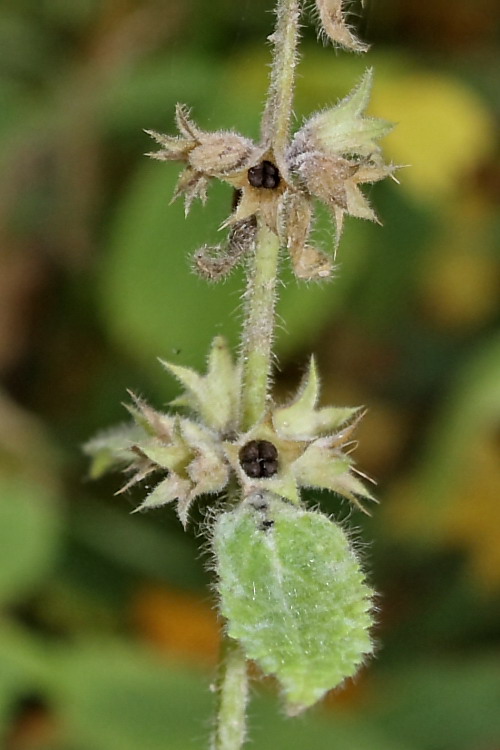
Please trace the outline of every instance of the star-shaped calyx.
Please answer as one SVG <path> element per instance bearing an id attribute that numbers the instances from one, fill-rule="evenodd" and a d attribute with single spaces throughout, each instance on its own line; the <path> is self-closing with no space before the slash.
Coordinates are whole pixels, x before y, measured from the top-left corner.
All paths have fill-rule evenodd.
<path id="1" fill-rule="evenodd" d="M 253 247 L 257 228 L 256 217 L 260 217 L 272 231 L 277 232 L 277 206 L 286 187 L 284 177 L 276 165 L 272 151 L 267 147 L 259 146 L 243 136 L 231 131 L 208 132 L 201 129 L 193 122 L 186 107 L 177 104 L 176 113 L 176 122 L 180 135 L 176 137 L 161 134 L 154 131 L 146 131 L 160 146 L 160 150 L 147 155 L 161 161 L 181 160 L 187 164 L 178 182 L 173 199 L 184 195 L 186 215 L 194 199 L 199 198 L 205 203 L 207 196 L 207 187 L 210 179 L 220 179 L 234 188 L 233 212 L 220 228 L 230 228 L 228 246 L 203 247 L 194 255 L 195 267 L 203 275 L 213 280 L 224 277 Z"/>
<path id="2" fill-rule="evenodd" d="M 285 152 L 276 156 L 267 141 L 260 145 L 232 131 L 206 132 L 193 123 L 185 106 L 177 105 L 176 118 L 179 135 L 174 137 L 147 130 L 161 148 L 149 156 L 162 161 L 180 160 L 186 164 L 173 197 L 184 196 L 186 213 L 195 197 L 206 201 L 208 183 L 212 178 L 228 182 L 234 189 L 233 211 L 221 227 L 230 229 L 227 245 L 205 246 L 194 254 L 195 269 L 213 281 L 225 277 L 254 247 L 258 221 L 262 221 L 270 230 L 279 236 L 282 246 L 288 250 L 296 277 L 307 280 L 325 278 L 331 275 L 333 268 L 332 258 L 310 243 L 314 199 L 318 199 L 331 208 L 336 222 L 338 245 L 345 215 L 377 221 L 376 215 L 358 186 L 373 183 L 393 174 L 394 167 L 384 164 L 378 140 L 389 132 L 392 126 L 384 121 L 363 115 L 370 97 L 372 71 L 368 70 L 357 87 L 335 107 L 312 116 L 295 135 Z"/>
<path id="3" fill-rule="evenodd" d="M 262 422 L 224 446 L 225 453 L 241 485 L 246 496 L 258 490 L 268 490 L 295 503 L 300 503 L 300 488 L 328 489 L 341 495 L 363 510 L 360 498 L 373 499 L 354 468 L 352 460 L 347 449 L 352 445 L 351 437 L 362 414 L 361 408 L 339 407 L 318 407 L 319 393 L 319 381 L 315 361 L 312 357 L 303 383 L 294 399 L 288 405 L 277 405 L 271 409 Z"/>
<path id="4" fill-rule="evenodd" d="M 359 409 L 328 407 L 318 407 L 319 383 L 315 363 L 312 358 L 303 384 L 290 404 L 274 406 L 261 422 L 246 432 L 239 431 L 240 411 L 240 367 L 234 363 L 224 339 L 218 337 L 213 341 L 206 374 L 202 375 L 191 369 L 164 362 L 164 366 L 182 385 L 185 392 L 172 403 L 188 410 L 189 416 L 157 411 L 137 396 L 132 396 L 132 404 L 127 407 L 134 421 L 97 437 L 85 446 L 85 451 L 92 459 L 92 476 L 97 476 L 113 468 L 123 468 L 129 477 L 120 493 L 141 482 L 153 487 L 136 510 L 155 508 L 176 501 L 179 518 L 186 526 L 192 502 L 202 495 L 220 495 L 231 483 L 238 482 L 243 498 L 262 488 L 300 505 L 300 489 L 306 487 L 333 490 L 360 507 L 360 498 L 372 497 L 357 475 L 348 451 L 353 431 L 361 414 Z"/>
<path id="5" fill-rule="evenodd" d="M 332 210 L 336 224 L 336 245 L 339 241 L 343 227 L 345 214 L 378 222 L 377 216 L 358 186 L 368 183 L 374 183 L 394 174 L 395 166 L 384 164 L 378 141 L 392 130 L 393 125 L 379 118 L 367 117 L 364 113 L 369 102 L 373 76 L 370 68 L 354 90 L 334 107 L 313 115 L 294 136 L 287 153 L 288 166 L 302 188 L 298 194 L 296 211 L 302 214 L 302 220 L 296 223 L 302 226 L 302 234 L 309 233 L 308 197 L 313 196 L 323 202 Z"/>

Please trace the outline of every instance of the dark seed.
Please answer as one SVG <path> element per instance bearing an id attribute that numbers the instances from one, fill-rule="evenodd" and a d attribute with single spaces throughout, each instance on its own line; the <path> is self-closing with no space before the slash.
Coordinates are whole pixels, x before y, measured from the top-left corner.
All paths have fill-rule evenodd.
<path id="1" fill-rule="evenodd" d="M 273 189 L 279 186 L 281 180 L 279 170 L 272 162 L 265 160 L 260 164 L 248 170 L 248 179 L 251 186 L 258 188 Z"/>
<path id="2" fill-rule="evenodd" d="M 267 460 L 265 461 L 261 461 L 261 476 L 267 478 L 273 476 L 277 473 L 278 469 L 278 462 L 275 460 Z"/>
<path id="3" fill-rule="evenodd" d="M 252 440 L 240 449 L 239 458 L 242 468 L 247 475 L 252 478 L 268 478 L 274 476 L 278 471 L 278 452 L 275 446 L 268 441 L 262 440 Z"/>
<path id="4" fill-rule="evenodd" d="M 252 462 L 242 462 L 242 467 L 245 472 L 249 477 L 254 478 L 261 478 L 261 466 L 257 460 Z"/>
<path id="5" fill-rule="evenodd" d="M 259 456 L 259 443 L 263 441 L 252 440 L 242 447 L 239 453 L 240 462 L 246 462 L 258 460 Z"/>
<path id="6" fill-rule="evenodd" d="M 278 456 L 278 452 L 274 444 L 270 443 L 272 442 L 261 440 L 263 441 L 259 441 L 259 458 L 264 461 L 271 460 L 276 460 Z"/>

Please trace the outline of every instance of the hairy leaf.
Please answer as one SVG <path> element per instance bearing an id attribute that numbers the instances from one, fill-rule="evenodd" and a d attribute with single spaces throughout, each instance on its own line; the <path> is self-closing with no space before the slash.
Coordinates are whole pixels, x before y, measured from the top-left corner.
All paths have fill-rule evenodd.
<path id="1" fill-rule="evenodd" d="M 220 515 L 214 528 L 214 549 L 219 580 L 222 614 L 226 617 L 228 634 L 242 643 L 248 657 L 257 661 L 264 673 L 275 675 L 283 688 L 289 712 L 295 713 L 315 703 L 329 690 L 355 674 L 365 657 L 373 651 L 369 631 L 372 622 L 371 595 L 356 557 L 343 530 L 324 515 L 292 506 L 270 493 L 256 493 L 234 510 Z"/>

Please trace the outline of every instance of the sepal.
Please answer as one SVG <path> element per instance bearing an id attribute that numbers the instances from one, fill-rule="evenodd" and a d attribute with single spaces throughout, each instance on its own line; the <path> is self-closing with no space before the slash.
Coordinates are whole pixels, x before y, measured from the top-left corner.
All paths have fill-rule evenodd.
<path id="1" fill-rule="evenodd" d="M 361 80 L 352 92 L 334 107 L 314 115 L 304 127 L 309 131 L 322 150 L 332 154 L 356 154 L 362 156 L 369 157 L 381 151 L 377 141 L 388 134 L 394 128 L 393 124 L 379 118 L 365 116 L 364 112 L 369 102 L 373 80 L 373 70 L 368 68 Z"/>
<path id="2" fill-rule="evenodd" d="M 360 411 L 359 407 L 328 407 L 316 408 L 319 397 L 320 384 L 314 357 L 311 357 L 309 369 L 301 389 L 295 400 L 290 405 L 276 409 L 273 413 L 273 423 L 278 435 L 284 438 L 292 440 L 310 440 L 324 434 L 335 432 L 344 424 L 355 416 Z"/>
<path id="3" fill-rule="evenodd" d="M 189 480 L 183 479 L 175 474 L 170 474 L 164 479 L 149 493 L 141 504 L 133 511 L 134 513 L 163 506 L 177 500 L 181 502 L 188 496 L 190 485 Z"/>
<path id="4" fill-rule="evenodd" d="M 89 473 L 91 479 L 98 479 L 109 471 L 126 465 L 134 459 L 133 446 L 142 435 L 142 431 L 134 424 L 123 424 L 99 434 L 87 442 L 83 447 L 83 452 L 91 458 Z"/>
<path id="5" fill-rule="evenodd" d="M 162 365 L 173 375 L 177 378 L 186 390 L 182 396 L 173 402 L 177 405 L 187 405 L 193 411 L 199 415 L 207 426 L 218 432 L 231 431 L 236 425 L 239 413 L 239 398 L 240 378 L 239 369 L 233 362 L 229 348 L 225 340 L 221 337 L 216 337 L 213 342 L 209 357 L 207 374 L 203 376 L 189 368 L 160 360 Z"/>
<path id="6" fill-rule="evenodd" d="M 191 456 L 191 452 L 187 444 L 178 440 L 172 443 L 167 444 L 155 438 L 148 440 L 142 440 L 137 443 L 135 450 L 160 468 L 173 472 L 178 472 L 186 467 Z"/>
<path id="7" fill-rule="evenodd" d="M 131 391 L 128 392 L 134 404 L 129 404 L 125 403 L 124 406 L 134 419 L 138 427 L 142 429 L 146 435 L 164 440 L 169 443 L 172 440 L 175 429 L 175 423 L 176 419 L 175 415 L 171 415 L 158 411 L 152 407 L 144 400 L 139 397 Z"/>
<path id="8" fill-rule="evenodd" d="M 369 513 L 362 503 L 360 498 L 375 500 L 364 484 L 353 474 L 352 462 L 347 455 L 330 450 L 325 441 L 319 440 L 309 446 L 299 458 L 294 462 L 294 472 L 299 486 L 323 489 L 333 491 L 346 498 L 368 516 Z"/>

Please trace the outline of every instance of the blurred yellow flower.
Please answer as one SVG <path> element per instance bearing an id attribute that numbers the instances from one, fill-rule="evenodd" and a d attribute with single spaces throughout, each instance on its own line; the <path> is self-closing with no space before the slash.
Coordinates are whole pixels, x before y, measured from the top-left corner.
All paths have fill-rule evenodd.
<path id="1" fill-rule="evenodd" d="M 492 435 L 471 447 L 471 471 L 466 482 L 462 487 L 454 502 L 452 510 L 443 528 L 445 545 L 463 548 L 467 553 L 469 568 L 479 586 L 488 591 L 500 589 L 500 469 L 498 436 Z"/>
<path id="2" fill-rule="evenodd" d="M 495 145 L 496 129 L 493 114 L 489 112 L 483 100 L 471 89 L 458 80 L 451 77 L 434 73 L 414 72 L 392 77 L 380 76 L 372 97 L 372 110 L 375 114 L 383 113 L 388 120 L 397 123 L 397 127 L 386 137 L 385 151 L 389 159 L 396 163 L 410 165 L 411 169 L 404 170 L 399 174 L 402 185 L 419 197 L 430 201 L 451 197 L 460 182 L 476 164 L 492 153 Z"/>
<path id="3" fill-rule="evenodd" d="M 447 333 L 463 336 L 493 319 L 500 309 L 500 263 L 493 246 L 493 234 L 491 230 L 491 219 L 484 211 L 477 217 L 467 215 L 467 195 L 465 200 L 454 205 L 451 211 L 445 211 L 443 225 L 439 235 L 420 260 L 419 269 L 418 300 L 424 316 L 436 328 Z"/>

